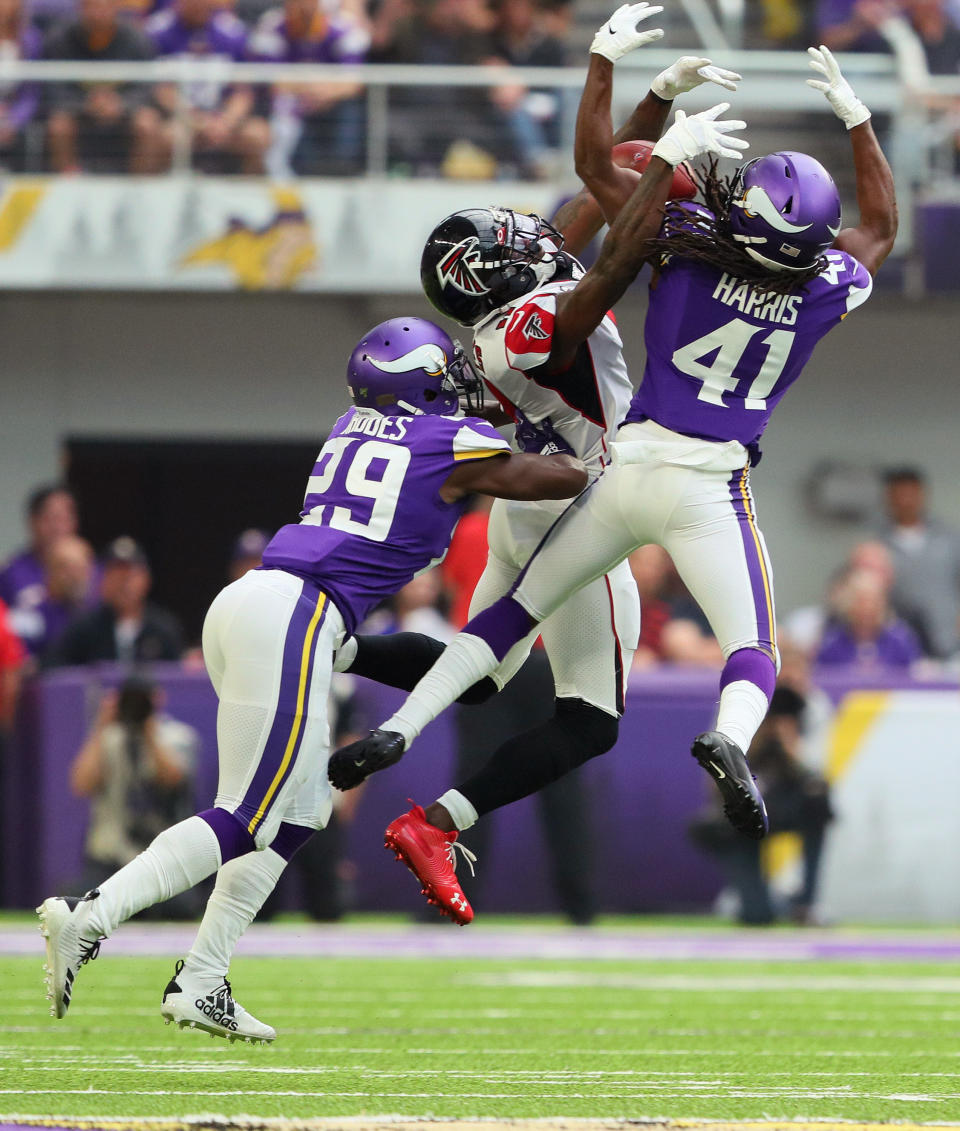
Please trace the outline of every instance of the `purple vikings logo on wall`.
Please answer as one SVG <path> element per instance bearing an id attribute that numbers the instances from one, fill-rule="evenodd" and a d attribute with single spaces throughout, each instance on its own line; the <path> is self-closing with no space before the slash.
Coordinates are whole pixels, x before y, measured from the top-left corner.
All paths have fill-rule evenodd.
<path id="1" fill-rule="evenodd" d="M 477 236 L 469 236 L 454 247 L 437 264 L 436 271 L 441 288 L 449 283 L 465 294 L 476 295 L 487 293 L 489 289 L 479 279 L 473 268 L 484 266 L 478 246 L 479 242 Z"/>

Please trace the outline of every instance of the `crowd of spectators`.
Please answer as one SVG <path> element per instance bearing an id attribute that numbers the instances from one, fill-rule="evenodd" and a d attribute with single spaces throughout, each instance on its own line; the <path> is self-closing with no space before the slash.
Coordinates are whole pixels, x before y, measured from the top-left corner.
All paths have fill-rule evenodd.
<path id="1" fill-rule="evenodd" d="M 296 64 L 381 62 L 420 65 L 465 64 L 552 67 L 571 63 L 571 28 L 577 16 L 573 0 L 265 0 L 33 0 L 0 0 L 0 59 L 127 62 L 180 58 Z M 194 168 L 211 173 L 350 175 L 363 170 L 366 146 L 366 91 L 355 82 L 259 85 L 225 83 L 212 71 L 209 80 L 181 84 L 0 82 L 0 170 L 160 173 L 170 168 L 174 153 L 189 153 Z M 396 87 L 389 92 L 388 166 L 396 173 L 442 174 L 455 177 L 548 175 L 559 144 L 557 93 L 513 84 L 490 87 Z M 960 68 L 960 4 L 955 0 L 821 0 L 814 6 L 795 0 L 766 0 L 756 9 L 747 6 L 749 45 L 797 48 L 822 41 L 835 50 L 891 51 L 888 34 L 891 19 L 914 30 L 933 74 L 956 74 Z M 680 46 L 697 47 L 696 37 L 687 29 L 673 36 Z"/>
<path id="2" fill-rule="evenodd" d="M 199 649 L 187 650 L 177 615 L 150 602 L 152 574 L 144 549 L 127 534 L 114 538 L 98 556 L 80 533 L 77 504 L 68 486 L 54 483 L 32 492 L 25 509 L 28 541 L 0 567 L 0 747 L 15 720 L 18 691 L 33 673 L 61 666 L 119 664 L 129 675 L 119 694 L 105 693 L 70 773 L 74 793 L 93 802 L 85 865 L 87 878 L 121 864 L 177 806 L 189 807 L 197 753 L 195 733 L 163 712 L 160 693 L 146 682 L 154 660 L 203 664 Z M 795 920 L 806 921 L 814 902 L 817 868 L 831 812 L 824 769 L 831 705 L 813 678 L 817 670 L 842 667 L 866 678 L 895 669 L 920 676 L 955 668 L 960 655 L 960 530 L 931 514 L 923 472 L 905 466 L 885 473 L 884 515 L 872 538 L 856 543 L 827 583 L 824 601 L 788 613 L 779 629 L 782 667 L 770 715 L 749 753 L 767 799 L 772 831 L 800 834 L 803 866 L 788 911 Z M 467 618 L 470 598 L 485 564 L 488 501 L 480 500 L 461 522 L 444 564 L 410 583 L 362 627 L 363 632 L 417 631 L 447 641 Z M 665 665 L 719 669 L 724 662 L 719 647 L 666 552 L 648 545 L 630 557 L 644 612 L 635 670 Z M 542 650 L 536 648 L 528 664 L 506 690 L 482 706 L 460 708 L 455 722 L 462 775 L 484 761 L 501 741 L 552 709 L 552 678 Z M 589 877 L 591 830 L 573 777 L 546 790 L 539 801 L 560 904 L 574 922 L 588 923 L 594 914 Z M 699 846 L 717 857 L 735 894 L 737 913 L 744 922 L 769 923 L 782 912 L 764 874 L 762 853 L 731 831 L 719 811 L 707 809 L 690 830 Z M 297 867 L 316 918 L 338 918 L 346 905 L 350 863 L 342 858 L 338 838 L 353 816 L 358 796 L 341 798 L 334 821 L 338 834 L 322 839 Z M 229 554 L 225 581 L 258 566 L 270 533 L 252 528 L 239 534 Z M 349 675 L 335 687 L 335 734 L 348 737 L 364 726 Z"/>
<path id="3" fill-rule="evenodd" d="M 368 7 L 364 0 L 236 0 L 189 0 L 82 0 L 29 4 L 29 0 L 0 0 L 0 59 L 135 62 L 181 58 L 274 63 L 362 63 L 564 65 L 570 0 L 383 0 Z M 189 151 L 194 168 L 211 173 L 348 175 L 362 170 L 366 146 L 364 88 L 353 82 L 259 85 L 225 82 L 212 72 L 208 80 L 177 84 L 61 82 L 0 84 L 0 167 L 12 171 L 159 173 L 170 168 L 174 152 Z M 394 169 L 458 172 L 478 156 L 491 167 L 535 176 L 544 169 L 544 155 L 556 145 L 557 104 L 553 94 L 512 85 L 488 89 L 407 88 L 391 94 L 390 162 Z"/>
<path id="4" fill-rule="evenodd" d="M 152 574 L 145 550 L 127 534 L 116 537 L 97 554 L 80 532 L 76 501 L 67 485 L 53 484 L 35 490 L 25 504 L 27 543 L 0 564 L 0 672 L 21 672 L 110 661 L 131 665 L 183 659 L 187 645 L 177 615 L 151 602 Z M 854 544 L 845 561 L 830 575 L 822 602 L 795 609 L 780 619 L 781 641 L 816 665 L 924 671 L 960 660 L 960 530 L 930 513 L 926 481 L 920 469 L 905 467 L 888 470 L 884 477 L 884 515 L 872 538 Z M 642 602 L 643 622 L 634 670 L 664 664 L 720 668 L 724 659 L 708 624 L 663 548 L 649 544 L 631 555 L 630 563 Z M 415 630 L 446 640 L 466 621 L 470 596 L 485 562 L 488 503 L 481 503 L 464 518 L 443 568 L 421 576 L 371 619 L 371 631 Z M 264 530 L 243 530 L 230 551 L 227 581 L 258 564 L 269 535 Z M 7 676 L 0 702 L 9 715 L 12 683 Z"/>

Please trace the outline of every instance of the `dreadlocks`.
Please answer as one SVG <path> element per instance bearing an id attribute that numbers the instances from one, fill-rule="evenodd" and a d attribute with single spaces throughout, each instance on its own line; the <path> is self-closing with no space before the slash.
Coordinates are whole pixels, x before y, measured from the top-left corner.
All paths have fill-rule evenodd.
<path id="1" fill-rule="evenodd" d="M 698 217 L 695 228 L 690 225 L 690 217 L 674 201 L 668 201 L 665 212 L 667 224 L 673 226 L 673 236 L 647 241 L 649 250 L 664 257 L 676 256 L 704 263 L 726 272 L 745 282 L 757 293 L 783 294 L 803 289 L 828 266 L 825 257 L 821 256 L 809 268 L 799 271 L 773 271 L 765 268 L 746 253 L 729 235 L 729 214 L 733 183 L 732 178 L 718 176 L 716 159 L 712 158 L 705 170 L 694 170 L 694 179 L 705 206 L 713 213 L 712 219 Z"/>

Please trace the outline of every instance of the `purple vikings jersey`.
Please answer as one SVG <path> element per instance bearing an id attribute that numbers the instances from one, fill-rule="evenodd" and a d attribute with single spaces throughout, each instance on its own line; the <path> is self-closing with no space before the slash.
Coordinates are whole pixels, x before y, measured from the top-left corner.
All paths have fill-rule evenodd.
<path id="1" fill-rule="evenodd" d="M 871 294 L 872 278 L 863 265 L 846 252 L 835 250 L 826 252 L 827 269 L 800 290 L 784 295 L 757 293 L 749 285 L 722 270 L 676 256 L 665 261 L 651 292 L 645 332 L 647 359 L 642 384 L 633 399 L 625 423 L 649 419 L 672 431 L 706 439 L 755 445 L 784 393 L 800 374 L 818 341 Z M 700 205 L 683 204 L 692 222 L 709 212 Z M 669 238 L 678 228 L 668 219 L 661 234 Z"/>
<path id="2" fill-rule="evenodd" d="M 233 13 L 223 10 L 216 11 L 207 23 L 199 27 L 191 27 L 180 18 L 176 10 L 172 8 L 156 12 L 145 24 L 145 31 L 154 44 L 158 57 L 203 58 L 243 61 L 246 54 L 247 32 L 245 26 Z M 187 97 L 193 108 L 209 111 L 216 110 L 233 88 L 216 81 L 200 81 L 188 84 Z"/>
<path id="3" fill-rule="evenodd" d="M 30 608 L 40 603 L 46 595 L 46 582 L 43 564 L 31 550 L 25 549 L 7 561 L 0 569 L 0 598 L 11 610 L 19 606 Z"/>
<path id="4" fill-rule="evenodd" d="M 337 16 L 329 17 L 318 8 L 309 33 L 303 38 L 293 38 L 287 28 L 284 10 L 280 8 L 267 11 L 262 15 L 250 37 L 247 47 L 249 57 L 258 61 L 285 63 L 305 62 L 328 63 L 356 63 L 364 61 L 369 44 L 369 37 L 362 27 Z"/>
<path id="5" fill-rule="evenodd" d="M 479 419 L 433 415 L 413 416 L 384 416 L 370 409 L 353 408 L 339 419 L 319 455 L 308 483 L 300 523 L 281 527 L 263 554 L 263 567 L 283 569 L 313 581 L 335 601 L 350 634 L 378 602 L 402 589 L 413 577 L 443 557 L 466 502 L 445 503 L 438 492 L 459 463 L 495 457 L 511 449 L 491 425 Z"/>

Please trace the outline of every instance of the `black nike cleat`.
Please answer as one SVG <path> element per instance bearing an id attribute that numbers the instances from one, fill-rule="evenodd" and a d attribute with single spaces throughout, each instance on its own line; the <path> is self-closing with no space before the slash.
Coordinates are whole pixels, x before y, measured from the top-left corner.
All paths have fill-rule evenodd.
<path id="1" fill-rule="evenodd" d="M 405 740 L 400 733 L 376 729 L 371 731 L 368 737 L 337 750 L 330 758 L 328 766 L 328 779 L 334 787 L 342 791 L 353 789 L 367 779 L 371 774 L 397 763 L 402 757 L 405 750 Z"/>
<path id="2" fill-rule="evenodd" d="M 743 752 L 735 743 L 716 731 L 708 731 L 698 736 L 693 742 L 691 753 L 716 782 L 723 799 L 725 816 L 737 831 L 754 840 L 760 840 L 766 836 L 769 826 L 765 805 Z"/>

